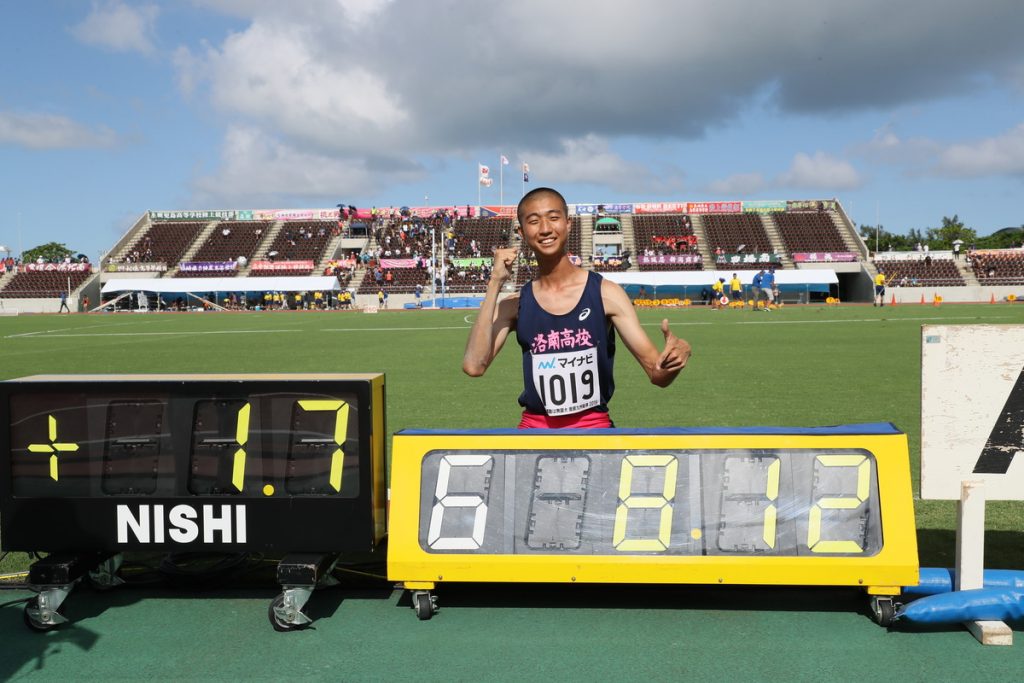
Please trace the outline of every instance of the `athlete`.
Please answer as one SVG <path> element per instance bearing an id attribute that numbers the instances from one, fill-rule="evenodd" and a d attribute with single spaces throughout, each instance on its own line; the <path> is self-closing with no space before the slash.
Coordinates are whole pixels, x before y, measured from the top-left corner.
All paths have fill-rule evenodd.
<path id="1" fill-rule="evenodd" d="M 690 345 L 670 332 L 667 319 L 660 324 L 665 343 L 660 353 L 642 328 L 628 296 L 619 285 L 571 264 L 566 250 L 570 229 L 569 209 L 562 195 L 551 188 L 537 188 L 526 194 L 518 205 L 519 232 L 523 245 L 533 251 L 538 263 L 538 277 L 524 286 L 519 294 L 497 301 L 502 286 L 510 278 L 519 250 L 512 248 L 495 249 L 494 264 L 480 312 L 469 335 L 463 361 L 463 371 L 476 378 L 483 375 L 513 331 L 522 350 L 524 389 L 518 401 L 524 409 L 519 428 L 590 428 L 613 427 L 607 405 L 614 391 L 613 370 L 616 332 L 655 385 L 665 387 L 672 383 L 692 355 Z"/>
<path id="2" fill-rule="evenodd" d="M 880 270 L 874 279 L 875 296 L 873 305 L 876 307 L 880 307 L 884 306 L 884 300 L 886 280 L 885 274 Z"/>

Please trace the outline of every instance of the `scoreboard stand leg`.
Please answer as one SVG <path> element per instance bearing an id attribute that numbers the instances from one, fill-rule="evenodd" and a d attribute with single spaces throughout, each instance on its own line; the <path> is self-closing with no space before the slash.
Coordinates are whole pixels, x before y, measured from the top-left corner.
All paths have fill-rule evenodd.
<path id="1" fill-rule="evenodd" d="M 62 612 L 63 604 L 73 588 L 82 578 L 101 565 L 110 561 L 115 553 L 90 553 L 86 554 L 54 554 L 37 561 L 30 567 L 28 586 L 38 594 L 27 602 L 24 611 L 24 621 L 31 630 L 42 632 L 49 631 L 68 621 Z"/>
<path id="2" fill-rule="evenodd" d="M 273 599 L 268 609 L 268 617 L 275 631 L 283 632 L 307 628 L 313 621 L 303 610 L 316 587 L 330 584 L 334 580 L 330 573 L 339 559 L 339 555 L 298 553 L 285 556 L 279 563 L 277 569 L 277 579 L 282 587 L 282 593 Z"/>

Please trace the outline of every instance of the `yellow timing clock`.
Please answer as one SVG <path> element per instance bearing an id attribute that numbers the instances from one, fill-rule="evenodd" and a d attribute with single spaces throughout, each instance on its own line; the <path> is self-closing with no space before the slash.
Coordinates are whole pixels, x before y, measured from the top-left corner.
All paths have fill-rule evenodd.
<path id="1" fill-rule="evenodd" d="M 709 428 L 573 430 L 404 431 L 393 436 L 388 576 L 411 590 L 417 615 L 426 620 L 436 611 L 436 599 L 430 592 L 441 582 L 553 582 L 858 586 L 873 596 L 872 607 L 880 623 L 892 616 L 892 597 L 919 578 L 907 437 L 889 423 L 818 428 Z"/>

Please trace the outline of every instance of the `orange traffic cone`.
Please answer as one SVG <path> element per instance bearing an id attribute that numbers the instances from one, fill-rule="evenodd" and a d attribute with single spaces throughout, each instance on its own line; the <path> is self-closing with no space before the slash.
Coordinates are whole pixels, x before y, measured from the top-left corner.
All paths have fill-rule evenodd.
<path id="1" fill-rule="evenodd" d="M 922 305 L 926 304 L 925 300 L 925 296 L 922 292 L 920 303 Z"/>
<path id="2" fill-rule="evenodd" d="M 991 304 L 995 304 L 996 303 L 996 299 L 995 298 L 994 293 L 991 294 L 990 302 Z"/>
<path id="3" fill-rule="evenodd" d="M 896 298 L 894 293 L 893 292 L 890 304 L 891 306 L 895 306 L 897 303 Z"/>

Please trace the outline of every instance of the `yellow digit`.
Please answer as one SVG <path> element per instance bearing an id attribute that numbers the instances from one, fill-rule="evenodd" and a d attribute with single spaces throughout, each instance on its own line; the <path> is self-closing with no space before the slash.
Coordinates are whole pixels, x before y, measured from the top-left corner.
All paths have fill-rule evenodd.
<path id="1" fill-rule="evenodd" d="M 235 439 L 239 446 L 238 450 L 234 454 L 232 470 L 232 483 L 236 490 L 240 492 L 243 490 L 244 482 L 246 459 L 246 452 L 244 448 L 247 442 L 250 420 L 251 404 L 247 401 L 239 410 L 237 415 Z"/>
<path id="2" fill-rule="evenodd" d="M 670 455 L 633 455 L 623 459 L 620 472 L 619 498 L 621 501 L 616 510 L 613 533 L 613 544 L 618 551 L 659 551 L 667 549 L 670 541 L 672 522 L 672 500 L 674 499 L 678 466 L 678 459 Z M 628 514 L 630 509 L 660 509 L 658 537 L 653 539 L 626 539 Z M 634 470 L 637 467 L 665 467 L 665 475 L 662 493 L 658 495 L 634 495 L 631 490 Z"/>
<path id="3" fill-rule="evenodd" d="M 319 411 L 335 411 L 334 440 L 337 447 L 331 457 L 331 465 L 329 475 L 329 483 L 335 491 L 340 492 L 341 488 L 344 456 L 343 447 L 344 441 L 347 434 L 348 424 L 349 404 L 341 400 L 301 400 L 297 402 L 302 409 L 310 412 Z"/>
<path id="4" fill-rule="evenodd" d="M 766 486 L 766 498 L 772 502 L 765 510 L 764 514 L 763 535 L 763 539 L 769 548 L 774 548 L 776 536 L 777 518 L 777 507 L 774 501 L 777 500 L 779 487 L 780 465 L 780 460 L 776 457 L 768 469 L 768 474 Z"/>
<path id="5" fill-rule="evenodd" d="M 855 540 L 837 540 L 825 541 L 821 540 L 822 509 L 856 509 L 866 501 L 870 492 L 871 464 L 867 457 L 862 455 L 818 455 L 817 460 L 823 467 L 857 467 L 857 489 L 854 497 L 844 496 L 827 496 L 821 498 L 810 508 L 807 545 L 811 552 L 820 553 L 861 553 L 863 549 Z"/>

